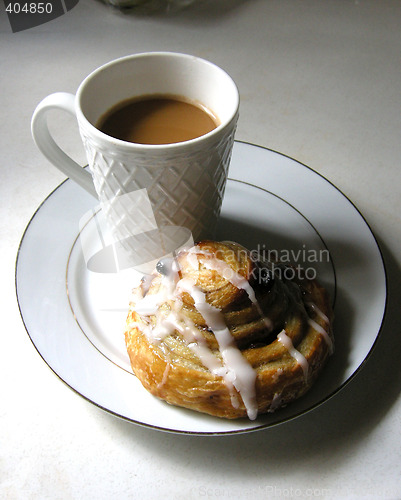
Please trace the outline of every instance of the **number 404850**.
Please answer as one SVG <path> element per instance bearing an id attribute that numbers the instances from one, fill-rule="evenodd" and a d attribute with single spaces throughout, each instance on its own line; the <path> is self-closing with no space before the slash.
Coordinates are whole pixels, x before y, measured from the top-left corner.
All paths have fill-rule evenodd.
<path id="1" fill-rule="evenodd" d="M 15 2 L 10 2 L 6 7 L 6 12 L 10 14 L 18 14 L 22 13 L 27 14 L 48 14 L 52 13 L 53 5 L 49 2 L 27 2 L 23 3 Z"/>

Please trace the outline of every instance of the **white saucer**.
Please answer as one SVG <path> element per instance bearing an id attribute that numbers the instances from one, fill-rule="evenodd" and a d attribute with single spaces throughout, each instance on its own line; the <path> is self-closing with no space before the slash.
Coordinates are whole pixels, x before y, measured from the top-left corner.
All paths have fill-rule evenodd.
<path id="1" fill-rule="evenodd" d="M 17 260 L 16 283 L 19 306 L 26 329 L 38 352 L 54 372 L 75 391 L 102 409 L 134 423 L 171 432 L 214 435 L 246 432 L 271 426 L 296 417 L 312 409 L 332 396 L 352 378 L 370 354 L 381 328 L 387 300 L 385 268 L 379 247 L 368 225 L 356 208 L 336 187 L 311 169 L 279 153 L 246 143 L 235 142 L 217 238 L 237 241 L 250 249 L 272 252 L 310 269 L 328 289 L 332 297 L 335 315 L 334 327 L 336 350 L 317 383 L 306 396 L 277 412 L 251 421 L 245 419 L 229 421 L 170 406 L 147 393 L 131 372 L 124 344 L 123 331 L 130 293 L 139 276 L 136 271 L 128 269 L 119 273 L 98 273 L 88 270 L 82 251 L 82 241 L 89 226 L 80 233 L 79 224 L 82 217 L 96 206 L 96 200 L 71 181 L 64 182 L 43 202 L 28 225 L 21 242 Z"/>

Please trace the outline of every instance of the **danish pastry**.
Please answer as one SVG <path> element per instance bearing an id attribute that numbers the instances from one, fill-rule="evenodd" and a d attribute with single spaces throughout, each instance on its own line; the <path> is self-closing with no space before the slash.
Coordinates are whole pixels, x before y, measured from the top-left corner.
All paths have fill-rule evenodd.
<path id="1" fill-rule="evenodd" d="M 125 338 L 133 372 L 149 392 L 171 404 L 226 418 L 247 417 L 253 420 L 260 414 L 274 411 L 304 394 L 313 384 L 333 350 L 332 313 L 327 292 L 316 282 L 288 272 L 289 267 L 257 257 L 237 243 L 204 241 L 191 248 L 180 251 L 176 257 L 161 259 L 152 275 L 143 278 L 139 287 L 134 290 L 126 323 Z"/>

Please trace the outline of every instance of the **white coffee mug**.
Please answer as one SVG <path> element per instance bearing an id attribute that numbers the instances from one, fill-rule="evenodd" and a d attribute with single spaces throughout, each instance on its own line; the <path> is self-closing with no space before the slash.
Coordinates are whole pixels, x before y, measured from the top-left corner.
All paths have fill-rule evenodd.
<path id="1" fill-rule="evenodd" d="M 148 204 L 134 203 L 132 214 L 127 203 L 120 204 L 121 196 L 145 190 L 151 206 L 152 215 L 148 229 L 153 231 L 157 227 L 175 226 L 187 228 L 192 234 L 194 240 L 212 236 L 221 208 L 239 111 L 239 94 L 235 83 L 227 73 L 211 62 L 189 55 L 165 52 L 151 52 L 119 58 L 95 70 L 80 85 L 76 95 L 60 92 L 47 96 L 37 107 L 32 118 L 32 135 L 37 145 L 47 159 L 73 180 L 98 198 L 107 212 L 107 219 L 121 240 L 138 231 L 144 232 L 149 216 Z M 107 135 L 95 127 L 101 116 L 118 103 L 134 97 L 153 94 L 162 94 L 182 96 L 202 104 L 217 117 L 219 124 L 213 131 L 192 140 L 172 144 L 150 145 L 127 142 Z M 47 123 L 47 111 L 57 108 L 76 115 L 90 170 L 86 171 L 62 151 L 51 136 Z"/>

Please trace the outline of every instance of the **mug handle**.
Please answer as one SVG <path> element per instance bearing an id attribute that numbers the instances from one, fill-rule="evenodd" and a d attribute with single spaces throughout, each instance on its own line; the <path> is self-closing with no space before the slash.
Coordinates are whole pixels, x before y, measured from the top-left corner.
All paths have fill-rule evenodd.
<path id="1" fill-rule="evenodd" d="M 31 127 L 32 136 L 38 148 L 47 159 L 62 172 L 92 195 L 98 198 L 93 182 L 92 175 L 73 160 L 57 145 L 50 133 L 47 121 L 47 112 L 54 109 L 64 110 L 76 116 L 75 107 L 75 95 L 63 92 L 57 92 L 48 96 L 41 101 L 36 108 L 32 116 Z"/>

